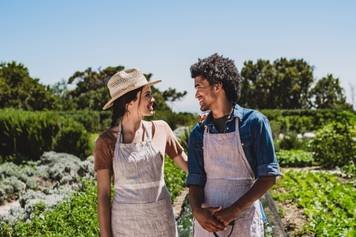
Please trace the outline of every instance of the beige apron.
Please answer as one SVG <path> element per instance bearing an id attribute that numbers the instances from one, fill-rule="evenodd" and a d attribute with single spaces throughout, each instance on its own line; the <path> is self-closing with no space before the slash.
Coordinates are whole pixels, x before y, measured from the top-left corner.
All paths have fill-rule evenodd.
<path id="1" fill-rule="evenodd" d="M 112 205 L 112 231 L 114 236 L 148 236 L 158 236 L 171 237 L 178 236 L 169 193 L 164 182 L 164 164 L 162 155 L 152 146 L 152 137 L 143 121 L 142 125 L 147 137 L 146 141 L 135 143 L 125 144 L 121 142 L 121 124 L 119 124 L 119 135 L 115 147 L 113 163 L 115 191 L 115 195 Z"/>
<path id="2" fill-rule="evenodd" d="M 209 133 L 207 127 L 205 127 L 203 142 L 204 160 L 204 168 L 206 172 L 207 178 L 206 184 L 204 189 L 205 197 L 205 202 L 208 206 L 215 207 L 221 206 L 224 208 L 229 207 L 251 188 L 255 180 L 254 174 L 245 156 L 240 139 L 239 128 L 239 120 L 235 117 L 236 125 L 236 132 L 218 134 Z M 239 236 L 243 237 L 254 236 L 264 236 L 263 223 L 260 216 L 259 202 L 257 199 L 252 206 L 245 210 L 236 218 L 234 227 L 230 226 L 224 231 L 216 232 L 217 236 L 230 236 L 235 237 Z M 212 237 L 214 234 L 203 229 L 195 219 L 194 224 L 194 237 Z"/>

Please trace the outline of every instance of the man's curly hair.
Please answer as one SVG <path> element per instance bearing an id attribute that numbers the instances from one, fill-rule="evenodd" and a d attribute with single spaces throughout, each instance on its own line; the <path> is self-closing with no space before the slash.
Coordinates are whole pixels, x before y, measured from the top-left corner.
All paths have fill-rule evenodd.
<path id="1" fill-rule="evenodd" d="M 240 84 L 241 78 L 236 66 L 235 67 L 234 61 L 228 58 L 224 58 L 222 55 L 220 56 L 216 53 L 204 59 L 198 59 L 198 62 L 192 65 L 190 69 L 192 79 L 198 76 L 204 76 L 208 81 L 210 85 L 221 83 L 228 99 L 232 104 L 236 104 L 240 97 Z"/>

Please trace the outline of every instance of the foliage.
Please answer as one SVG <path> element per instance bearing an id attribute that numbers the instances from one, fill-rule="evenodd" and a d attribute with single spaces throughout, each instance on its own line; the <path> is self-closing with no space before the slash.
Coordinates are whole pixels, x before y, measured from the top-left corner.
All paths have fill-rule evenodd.
<path id="1" fill-rule="evenodd" d="M 72 90 L 68 90 L 66 86 L 62 86 L 63 90 L 64 91 L 60 91 L 63 110 L 72 110 L 83 109 L 96 110 L 100 111 L 105 103 L 110 99 L 109 92 L 106 85 L 111 76 L 115 74 L 118 70 L 122 70 L 125 68 L 122 66 L 117 66 L 113 67 L 106 67 L 105 69 L 96 71 L 90 67 L 82 71 L 76 71 L 73 75 L 68 78 L 67 84 L 76 87 Z"/>
<path id="2" fill-rule="evenodd" d="M 308 150 L 308 144 L 309 144 L 307 140 L 298 138 L 297 134 L 294 132 L 290 132 L 286 134 L 283 134 L 283 136 L 281 139 L 277 139 L 278 148 L 281 149 L 288 150 L 297 149 L 301 149 Z"/>
<path id="3" fill-rule="evenodd" d="M 294 109 L 309 108 L 309 92 L 313 79 L 313 68 L 306 62 L 302 59 L 293 59 L 289 60 L 285 58 L 276 59 L 272 64 L 269 60 L 258 59 L 256 63 L 249 61 L 244 62 L 244 66 L 241 70 L 242 79 L 241 96 L 240 103 L 244 106 L 255 108 Z"/>
<path id="4" fill-rule="evenodd" d="M 356 191 L 354 186 L 350 183 L 341 182 L 336 176 L 322 172 L 317 172 L 296 171 L 288 170 L 282 177 L 272 191 L 273 198 L 282 204 L 296 205 L 298 208 L 302 209 L 308 220 L 307 224 L 304 227 L 303 233 L 296 233 L 296 235 L 305 236 L 313 235 L 320 236 L 351 236 L 356 227 L 355 221 L 356 215 L 356 205 L 354 201 L 356 198 Z"/>
<path id="5" fill-rule="evenodd" d="M 97 193 L 96 186 L 93 180 L 88 181 L 84 181 L 82 189 L 76 193 L 68 200 L 61 203 L 53 210 L 43 212 L 44 209 L 42 204 L 37 205 L 34 211 L 34 217 L 29 221 L 19 221 L 13 225 L 2 223 L 0 227 L 0 235 L 5 237 L 16 236 L 99 236 L 99 227 L 96 208 L 97 204 Z"/>
<path id="6" fill-rule="evenodd" d="M 95 181 L 91 177 L 90 181 L 85 179 L 81 189 L 70 198 L 58 204 L 54 209 L 48 210 L 43 203 L 40 202 L 36 204 L 32 210 L 32 216 L 31 220 L 19 220 L 13 224 L 2 222 L 0 225 L 0 236 L 8 237 L 13 236 L 52 236 L 53 234 L 57 236 L 98 236 L 99 232 L 99 227 L 97 213 L 97 189 Z M 165 180 L 168 188 L 171 194 L 172 200 L 178 195 L 184 186 L 185 174 L 178 168 L 174 165 L 172 160 L 166 157 L 165 162 Z"/>
<path id="7" fill-rule="evenodd" d="M 344 94 L 344 89 L 341 87 L 339 79 L 334 77 L 331 73 L 317 81 L 316 85 L 311 89 L 311 94 L 313 98 L 313 107 L 318 109 L 333 108 L 350 109 L 350 105 L 346 104 L 346 97 Z"/>
<path id="8" fill-rule="evenodd" d="M 179 92 L 176 91 L 176 89 L 169 87 L 168 89 L 162 92 L 162 95 L 164 99 L 164 101 L 167 101 L 174 102 L 183 98 L 187 93 L 187 91 Z"/>
<path id="9" fill-rule="evenodd" d="M 56 195 L 62 191 L 54 192 L 64 185 L 70 185 L 70 190 L 75 190 L 78 182 L 81 177 L 92 177 L 94 174 L 92 160 L 81 161 L 76 157 L 72 155 L 61 153 L 47 152 L 37 161 L 24 163 L 20 165 L 17 165 L 11 162 L 6 162 L 0 165 L 0 204 L 6 201 L 16 200 L 20 198 L 21 204 L 23 208 L 27 208 L 28 202 L 34 202 L 34 199 L 39 199 L 43 200 L 45 192 L 48 196 L 51 193 Z M 30 192 L 32 193 L 29 198 L 26 199 L 26 194 Z"/>
<path id="10" fill-rule="evenodd" d="M 184 172 L 174 164 L 173 160 L 167 157 L 165 159 L 165 166 L 164 170 L 165 180 L 167 187 L 171 195 L 172 200 L 174 200 L 180 193 L 184 187 L 185 183 L 185 178 L 186 176 Z"/>
<path id="11" fill-rule="evenodd" d="M 277 158 L 280 166 L 283 167 L 301 167 L 312 166 L 314 162 L 313 158 L 312 153 L 304 151 L 305 150 L 281 150 L 277 152 L 276 151 Z"/>
<path id="12" fill-rule="evenodd" d="M 356 123 L 356 115 L 354 112 L 341 110 L 331 109 L 308 110 L 261 110 L 262 113 L 267 116 L 271 124 L 275 136 L 278 136 L 279 133 L 293 132 L 302 133 L 309 131 L 317 130 L 321 128 L 327 124 L 333 121 L 337 121 L 343 123 L 351 125 Z"/>
<path id="13" fill-rule="evenodd" d="M 89 139 L 88 134 L 83 126 L 71 119 L 60 116 L 55 112 L 33 112 L 9 109 L 5 109 L 0 112 L 0 156 L 5 157 L 10 157 L 14 156 L 19 161 L 29 159 L 36 160 L 42 155 L 44 151 L 55 150 L 63 152 L 69 152 L 82 158 L 86 157 L 90 153 L 89 148 Z"/>
<path id="14" fill-rule="evenodd" d="M 96 71 L 89 67 L 83 71 L 76 71 L 68 80 L 66 85 L 65 82 L 55 84 L 52 89 L 57 95 L 61 97 L 62 104 L 61 108 L 64 110 L 81 110 L 85 109 L 92 110 L 101 111 L 103 106 L 110 98 L 109 92 L 106 85 L 111 76 L 117 72 L 125 68 L 122 66 L 110 66 L 103 69 L 99 69 Z M 170 88 L 167 90 L 162 92 L 153 86 L 152 89 L 153 95 L 156 101 L 157 109 L 163 111 L 172 111 L 166 103 L 166 101 L 175 101 L 181 99 L 186 95 L 186 91 L 181 92 L 177 92 L 176 89 Z M 152 78 L 152 74 L 144 74 L 148 81 Z M 69 90 L 67 86 L 74 86 L 74 90 Z"/>
<path id="15" fill-rule="evenodd" d="M 350 128 L 347 124 L 336 122 L 332 122 L 321 129 L 317 131 L 316 136 L 313 140 L 311 144 L 311 148 L 314 154 L 314 159 L 320 163 L 323 167 L 328 168 L 333 168 L 337 166 L 342 167 L 350 162 L 356 163 L 356 142 L 352 138 Z"/>
<path id="16" fill-rule="evenodd" d="M 39 83 L 39 79 L 35 79 L 30 76 L 27 68 L 23 64 L 19 64 L 15 62 L 11 62 L 7 63 L 0 63 L 0 108 L 6 108 L 10 107 L 20 109 L 33 110 L 56 109 L 59 98 L 52 93 L 50 89 L 43 85 Z"/>
<path id="17" fill-rule="evenodd" d="M 179 112 L 161 111 L 157 111 L 154 116 L 150 117 L 146 117 L 145 119 L 152 120 L 163 120 L 167 122 L 171 128 L 173 130 L 180 126 L 192 126 L 196 121 L 197 116 L 194 114 L 186 112 Z"/>

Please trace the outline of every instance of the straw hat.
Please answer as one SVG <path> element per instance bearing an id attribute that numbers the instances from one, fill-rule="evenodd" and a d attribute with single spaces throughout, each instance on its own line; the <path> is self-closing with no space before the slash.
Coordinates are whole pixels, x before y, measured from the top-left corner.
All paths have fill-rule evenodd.
<path id="1" fill-rule="evenodd" d="M 139 69 L 134 68 L 132 69 L 128 69 L 120 71 L 113 75 L 109 80 L 107 84 L 110 93 L 111 99 L 104 105 L 103 110 L 105 110 L 111 107 L 112 106 L 114 101 L 123 95 L 129 92 L 146 85 L 152 85 L 161 82 L 161 80 L 151 81 L 147 81 L 147 80 L 144 75 Z"/>

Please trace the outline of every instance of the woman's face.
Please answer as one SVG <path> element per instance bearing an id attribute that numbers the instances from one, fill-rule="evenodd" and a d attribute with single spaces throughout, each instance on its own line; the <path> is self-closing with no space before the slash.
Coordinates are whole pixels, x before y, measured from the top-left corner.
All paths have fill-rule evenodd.
<path id="1" fill-rule="evenodd" d="M 138 93 L 138 100 L 136 100 L 138 104 L 138 109 L 139 113 L 143 116 L 152 116 L 154 113 L 154 104 L 155 100 L 152 95 L 152 93 L 151 86 L 144 86 L 144 87 L 141 92 Z"/>

